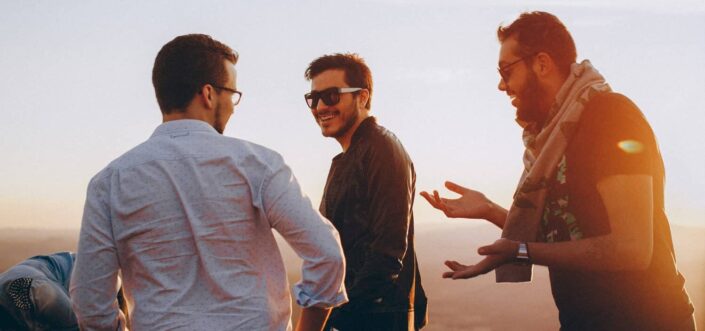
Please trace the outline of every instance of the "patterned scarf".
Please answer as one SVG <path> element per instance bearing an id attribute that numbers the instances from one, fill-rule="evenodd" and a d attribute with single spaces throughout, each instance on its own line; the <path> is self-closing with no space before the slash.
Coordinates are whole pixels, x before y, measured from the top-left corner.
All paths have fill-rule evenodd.
<path id="1" fill-rule="evenodd" d="M 539 236 L 539 226 L 544 210 L 549 184 L 556 173 L 557 166 L 564 154 L 567 146 L 574 134 L 585 105 L 595 93 L 612 91 L 606 81 L 588 61 L 585 60 L 581 63 L 572 64 L 569 76 L 557 94 L 556 99 L 548 115 L 545 126 L 541 127 L 536 123 L 520 123 L 524 129 L 523 140 L 526 148 L 523 156 L 524 170 L 521 177 L 503 229 L 502 237 L 517 241 L 536 242 Z M 496 282 L 516 282 L 531 281 L 532 273 L 532 266 L 513 263 L 496 268 Z"/>

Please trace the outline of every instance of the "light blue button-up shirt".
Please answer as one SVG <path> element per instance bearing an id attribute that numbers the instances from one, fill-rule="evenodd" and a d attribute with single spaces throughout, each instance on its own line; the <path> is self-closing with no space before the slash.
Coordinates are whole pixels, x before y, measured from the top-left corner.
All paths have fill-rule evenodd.
<path id="1" fill-rule="evenodd" d="M 338 234 L 332 225 L 315 209 L 300 188 L 290 169 L 276 152 L 249 142 L 220 135 L 206 122 L 194 120 L 180 120 L 162 123 L 149 139 L 112 162 L 92 179 L 88 187 L 76 262 L 70 289 L 73 306 L 82 329 L 115 329 L 123 323 L 115 301 L 120 271 L 130 311 L 132 330 L 290 330 L 291 302 L 285 268 L 272 231 L 277 230 L 303 260 L 302 280 L 294 286 L 295 302 L 304 307 L 335 307 L 347 301 L 343 283 L 345 266 Z"/>

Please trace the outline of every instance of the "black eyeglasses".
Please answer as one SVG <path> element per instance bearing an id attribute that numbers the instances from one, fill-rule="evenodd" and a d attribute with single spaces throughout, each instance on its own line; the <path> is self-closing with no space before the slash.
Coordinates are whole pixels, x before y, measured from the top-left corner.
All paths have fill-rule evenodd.
<path id="1" fill-rule="evenodd" d="M 319 100 L 323 101 L 325 105 L 332 106 L 337 104 L 340 100 L 340 94 L 347 93 L 352 93 L 357 92 L 363 89 L 358 87 L 345 87 L 341 88 L 337 87 L 333 87 L 320 91 L 312 91 L 304 95 L 306 103 L 310 109 L 314 109 L 317 107 Z"/>
<path id="2" fill-rule="evenodd" d="M 242 92 L 229 88 L 230 87 L 219 86 L 211 84 L 214 88 L 224 90 L 232 93 L 231 97 L 233 105 L 238 105 L 240 101 L 242 96 Z"/>
<path id="3" fill-rule="evenodd" d="M 511 73 L 508 71 L 509 67 L 510 67 L 533 56 L 537 54 L 538 53 L 534 53 L 523 57 L 508 64 L 502 67 L 498 67 L 497 69 L 501 77 L 505 84 L 508 82 Z"/>

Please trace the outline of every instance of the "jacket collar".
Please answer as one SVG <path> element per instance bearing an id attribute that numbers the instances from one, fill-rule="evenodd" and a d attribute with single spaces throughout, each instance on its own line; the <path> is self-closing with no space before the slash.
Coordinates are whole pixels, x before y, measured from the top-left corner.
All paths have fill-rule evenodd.
<path id="1" fill-rule="evenodd" d="M 376 125 L 376 118 L 373 116 L 369 116 L 361 122 L 351 138 L 351 142 L 348 151 L 359 142 L 364 137 L 368 135 L 373 130 Z"/>

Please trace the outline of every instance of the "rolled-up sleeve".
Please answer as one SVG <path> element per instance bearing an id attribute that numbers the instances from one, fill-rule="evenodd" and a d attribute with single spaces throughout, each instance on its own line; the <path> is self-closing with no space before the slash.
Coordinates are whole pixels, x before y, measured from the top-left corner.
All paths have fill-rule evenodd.
<path id="1" fill-rule="evenodd" d="M 89 184 L 80 233 L 77 256 L 70 284 L 70 295 L 73 308 L 80 326 L 81 330 L 123 330 L 125 324 L 124 317 L 118 308 L 116 297 L 119 285 L 118 280 L 119 265 L 112 233 L 109 209 L 107 203 L 109 177 L 105 176 L 101 177 L 96 176 Z"/>
<path id="2" fill-rule="evenodd" d="M 302 279 L 294 287 L 294 296 L 297 304 L 303 307 L 310 307 L 329 308 L 338 306 L 348 301 L 344 285 L 345 269 L 345 261 L 338 233 L 331 223 L 316 210 L 309 199 L 303 192 L 288 166 L 282 165 L 271 174 L 265 181 L 262 187 L 262 194 L 263 206 L 271 226 L 284 238 L 303 261 L 302 270 Z"/>

